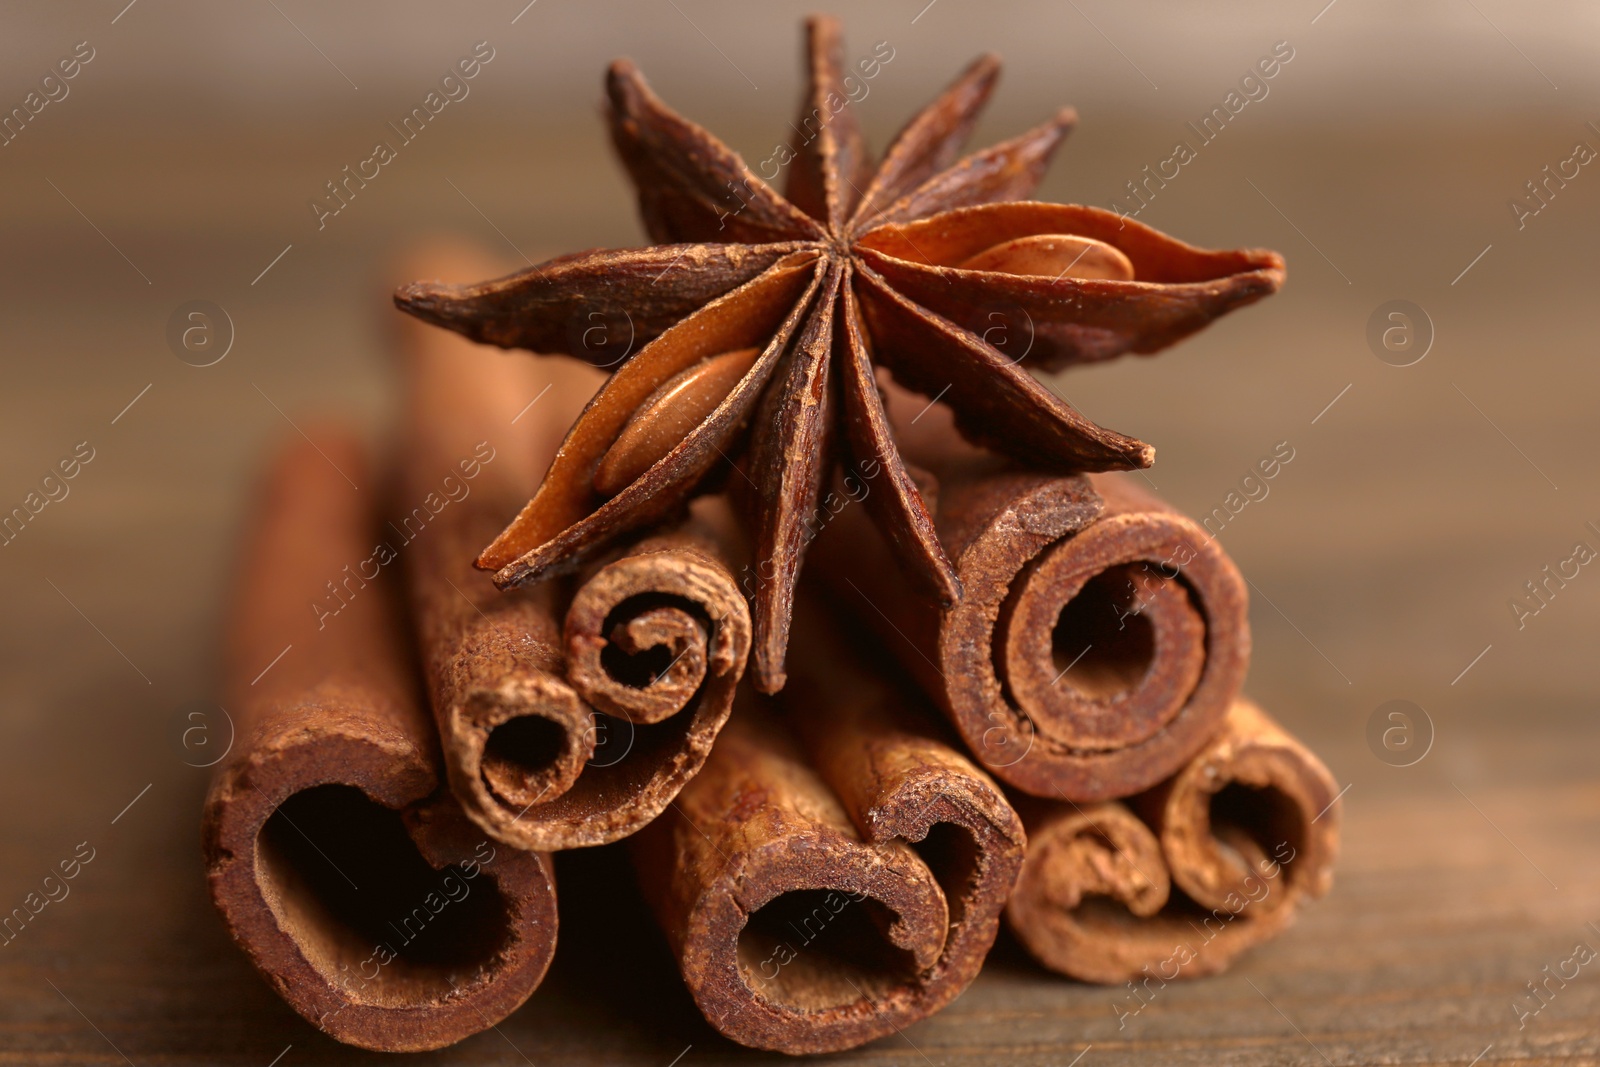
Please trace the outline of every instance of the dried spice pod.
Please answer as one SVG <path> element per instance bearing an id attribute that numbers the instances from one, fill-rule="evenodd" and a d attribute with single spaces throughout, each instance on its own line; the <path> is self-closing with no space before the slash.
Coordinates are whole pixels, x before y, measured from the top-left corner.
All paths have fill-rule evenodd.
<path id="1" fill-rule="evenodd" d="M 754 410 L 764 384 L 773 374 L 804 317 L 800 314 L 820 285 L 822 275 L 815 252 L 802 250 L 784 257 L 756 278 L 703 307 L 655 339 L 619 367 L 592 398 L 559 447 L 538 490 L 514 520 L 480 555 L 477 566 L 495 571 L 495 584 L 511 588 L 543 575 L 570 572 L 594 558 L 600 550 L 679 511 L 688 497 L 736 447 L 735 440 Z M 595 477 L 637 411 L 680 373 L 707 359 L 751 347 L 762 350 L 749 372 L 703 421 L 636 480 L 617 493 L 603 494 L 595 489 Z"/>
<path id="2" fill-rule="evenodd" d="M 960 603 L 936 609 L 891 565 L 888 548 L 867 529 L 857 508 L 845 507 L 819 536 L 816 552 L 826 582 L 869 624 L 948 716 L 983 766 L 1011 786 L 1041 796 L 1083 801 L 1118 798 L 1142 791 L 1176 771 L 1217 728 L 1243 683 L 1250 652 L 1246 586 L 1234 565 L 1204 530 L 1118 475 L 1065 476 L 1022 470 L 962 444 L 948 431 L 950 414 L 889 386 L 885 395 L 904 432 L 904 453 L 923 467 L 929 487 L 937 485 L 933 525 L 966 590 Z M 874 486 L 860 482 L 869 503 Z"/>
<path id="3" fill-rule="evenodd" d="M 709 486 L 722 458 L 743 459 L 741 501 L 761 563 L 752 590 L 754 680 L 764 692 L 781 690 L 793 600 L 810 538 L 803 531 L 837 462 L 887 470 L 870 511 L 915 583 L 945 603 L 960 599 L 963 585 L 930 526 L 928 507 L 891 434 L 873 380 L 874 367 L 886 367 L 900 384 L 953 406 L 963 434 L 1019 462 L 1053 470 L 1123 470 L 1149 466 L 1154 448 L 1091 422 L 1028 371 L 1162 348 L 1280 287 L 1284 262 L 1273 251 L 1201 251 L 1117 214 L 1093 208 L 1026 202 L 1077 116 L 1067 108 L 1020 136 L 963 157 L 962 151 L 999 75 L 996 59 L 983 56 L 907 124 L 874 165 L 860 135 L 839 23 L 823 16 L 808 22 L 805 97 L 783 160 L 790 175 L 784 195 L 769 186 L 728 146 L 657 99 L 631 61 L 614 62 L 606 81 L 612 139 L 634 185 L 654 248 L 567 256 L 511 277 L 470 286 L 407 285 L 395 294 L 402 310 L 480 340 L 572 355 L 618 371 L 578 422 L 533 500 L 478 560 L 506 588 L 585 565 Z M 663 390 L 687 373 L 698 382 L 671 418 L 662 411 Z M 690 369 L 751 345 L 761 356 L 700 375 Z"/>
<path id="4" fill-rule="evenodd" d="M 370 552 L 377 523 L 371 499 L 351 486 L 372 484 L 358 445 L 344 433 L 317 432 L 290 447 L 274 464 L 251 522 L 229 624 L 224 682 L 237 740 L 216 769 L 204 808 L 203 840 L 210 894 L 233 937 L 280 996 L 313 1025 L 342 1042 L 390 1052 L 440 1048 L 495 1024 L 524 1002 L 541 981 L 554 951 L 558 915 L 549 857 L 496 846 L 464 816 L 442 785 L 438 746 L 394 621 L 397 592 L 384 577 L 350 590 L 337 613 L 327 611 L 328 583 Z"/>
<path id="5" fill-rule="evenodd" d="M 1136 987 L 1118 1013 L 1137 1012 L 1157 984 L 1221 972 L 1243 951 L 1282 932 L 1303 901 L 1320 897 L 1329 889 L 1338 848 L 1337 786 L 1322 762 L 1253 704 L 1242 698 L 1231 707 L 1222 731 L 1174 777 L 1135 799 L 1075 805 L 1034 798 L 1017 798 L 1030 840 L 1023 872 L 1007 909 L 1007 922 L 1028 951 L 1047 967 L 1080 980 Z"/>
<path id="6" fill-rule="evenodd" d="M 458 337 L 407 324 L 404 337 L 409 401 L 402 446 L 405 458 L 398 498 L 403 515 L 390 529 L 399 536 L 417 629 L 452 787 L 470 816 L 497 839 L 524 849 L 553 850 L 601 844 L 628 835 L 661 812 L 700 765 L 731 708 L 732 691 L 743 671 L 750 641 L 747 608 L 730 571 L 728 542 L 713 525 L 700 522 L 667 529 L 582 578 L 569 606 L 562 582 L 501 593 L 471 564 L 473 553 L 515 512 L 553 455 L 567 421 L 604 378 L 578 363 L 533 364 L 472 345 Z M 485 270 L 481 255 L 460 246 L 440 245 L 413 253 L 417 261 L 462 277 Z"/>
<path id="7" fill-rule="evenodd" d="M 994 337 L 997 325 L 1014 335 L 1002 346 L 1010 358 L 1047 372 L 1130 353 L 1151 354 L 1173 345 L 1224 314 L 1275 293 L 1284 281 L 1284 262 L 1276 253 L 1262 249 L 1206 250 L 1186 244 L 1123 215 L 1086 206 L 1027 202 L 976 205 L 933 218 L 880 227 L 859 240 L 861 261 L 904 297 L 980 336 Z M 1014 242 L 1064 236 L 1107 250 L 1129 269 L 1089 273 L 1088 260 L 1111 257 L 1080 250 L 1058 271 L 975 268 L 972 260 Z"/>
<path id="8" fill-rule="evenodd" d="M 915 700 L 860 665 L 839 641 L 801 617 L 792 662 L 795 673 L 781 700 L 790 722 L 805 726 L 799 746 L 759 698 L 747 694 L 701 775 L 686 788 L 673 810 L 632 840 L 640 878 L 696 1003 L 715 1028 L 742 1044 L 794 1054 L 839 1051 L 891 1033 L 944 1007 L 976 977 L 1021 864 L 1024 840 L 1020 822 L 995 785 L 908 707 Z"/>
<path id="9" fill-rule="evenodd" d="M 424 321 L 461 333 L 475 342 L 548 354 L 567 354 L 601 368 L 613 368 L 686 315 L 751 280 L 804 245 L 794 242 L 754 246 L 731 244 L 674 245 L 623 251 L 603 250 L 571 254 L 493 280 L 470 284 L 418 281 L 402 286 L 394 298 L 406 311 Z M 674 269 L 687 261 L 694 270 Z"/>

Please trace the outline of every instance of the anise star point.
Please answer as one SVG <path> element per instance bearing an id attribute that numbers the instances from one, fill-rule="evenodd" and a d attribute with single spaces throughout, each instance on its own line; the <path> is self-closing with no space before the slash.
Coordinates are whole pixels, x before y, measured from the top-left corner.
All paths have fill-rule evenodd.
<path id="1" fill-rule="evenodd" d="M 808 89 L 781 196 L 715 136 L 665 107 L 629 60 L 614 62 L 607 75 L 612 138 L 637 189 L 652 248 L 570 255 L 499 280 L 462 287 L 415 282 L 395 294 L 400 308 L 483 342 L 575 356 L 615 370 L 566 437 L 535 497 L 478 560 L 503 589 L 574 568 L 638 529 L 668 517 L 739 459 L 731 487 L 752 530 L 755 683 L 768 693 L 780 689 L 793 597 L 821 492 L 839 463 L 874 472 L 865 503 L 911 573 L 934 598 L 952 601 L 962 594 L 915 478 L 899 455 L 874 373 L 881 366 L 901 385 L 951 406 L 964 436 L 1029 466 L 1089 471 L 1149 467 L 1152 447 L 1090 422 L 1021 367 L 1007 342 L 992 343 L 995 319 L 1028 324 L 1028 365 L 1046 369 L 1166 347 L 1226 312 L 1277 290 L 1284 274 L 1275 252 L 1199 250 L 1110 211 L 1026 201 L 1076 116 L 1069 108 L 1016 138 L 963 157 L 960 152 L 997 79 L 998 61 L 982 56 L 908 123 L 873 167 L 851 109 L 838 24 L 820 17 L 808 23 Z M 628 324 L 622 352 L 614 331 L 592 329 L 595 322 Z"/>

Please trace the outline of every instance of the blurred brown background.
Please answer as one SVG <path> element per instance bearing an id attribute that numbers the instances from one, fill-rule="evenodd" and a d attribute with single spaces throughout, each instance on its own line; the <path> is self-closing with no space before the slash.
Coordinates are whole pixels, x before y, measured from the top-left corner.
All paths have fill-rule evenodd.
<path id="1" fill-rule="evenodd" d="M 942 1016 L 840 1061 L 1056 1063 L 1161 1060 L 1262 1063 L 1577 1061 L 1600 1054 L 1600 975 L 1587 968 L 1520 1027 L 1516 1004 L 1580 941 L 1600 949 L 1599 725 L 1595 716 L 1600 571 L 1584 566 L 1520 624 L 1511 603 L 1583 543 L 1600 550 L 1594 304 L 1600 176 L 1574 147 L 1600 150 L 1599 12 L 1589 5 L 1478 0 L 1390 5 L 1348 0 L 1198 6 L 1094 0 L 1001 5 L 918 0 L 844 11 L 851 55 L 894 49 L 860 111 L 875 146 L 979 50 L 1002 53 L 1008 74 L 974 142 L 1005 138 L 1069 102 L 1081 115 L 1040 196 L 1109 207 L 1197 125 L 1281 41 L 1294 56 L 1137 217 L 1198 245 L 1279 248 L 1291 264 L 1287 289 L 1165 354 L 1075 373 L 1054 384 L 1091 418 L 1156 444 L 1152 484 L 1197 516 L 1223 503 L 1256 461 L 1287 440 L 1296 458 L 1220 534 L 1255 589 L 1253 694 L 1326 757 L 1346 792 L 1346 850 L 1334 895 L 1228 977 L 1176 987 L 1119 1031 L 1108 992 L 1046 976 L 1004 939 L 981 981 Z M 801 6 L 699 2 L 315 5 L 293 0 L 231 5 L 118 0 L 0 12 L 0 110 L 55 93 L 0 149 L 1 512 L 10 512 L 82 441 L 95 457 L 0 553 L 0 910 L 8 911 L 84 839 L 97 853 L 71 891 L 0 948 L 0 1063 L 303 1063 L 357 1060 L 284 1009 L 228 943 L 202 891 L 195 823 L 206 774 L 180 740 L 190 711 L 211 706 L 216 625 L 240 509 L 261 449 L 316 414 L 354 415 L 379 433 L 391 409 L 384 263 L 411 238 L 452 229 L 517 259 L 644 240 L 599 120 L 601 71 L 614 55 L 632 55 L 668 101 L 757 161 L 783 141 L 797 105 Z M 503 1027 L 435 1057 L 439 1062 L 672 1062 L 753 1061 L 699 1024 L 625 890 L 566 921 L 553 978 Z M 321 229 L 309 202 L 360 160 L 481 40 L 494 52 L 478 77 Z M 225 359 L 202 368 L 178 358 L 166 335 L 174 310 L 195 299 L 222 307 L 235 334 Z M 1388 700 L 1413 701 L 1432 744 L 1415 764 L 1367 743 L 1369 718 Z M 1433 342 L 1419 363 L 1368 344 L 1369 318 L 1392 299 L 1414 303 L 1411 325 Z M 40 81 L 76 50 L 91 57 L 64 86 Z M 605 872 L 606 855 L 570 861 Z"/>

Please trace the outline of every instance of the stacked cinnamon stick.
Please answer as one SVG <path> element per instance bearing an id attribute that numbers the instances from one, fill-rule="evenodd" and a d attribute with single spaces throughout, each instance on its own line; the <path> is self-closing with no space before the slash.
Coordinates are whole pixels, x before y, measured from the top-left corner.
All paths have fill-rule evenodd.
<path id="1" fill-rule="evenodd" d="M 631 834 L 661 813 L 704 762 L 729 712 L 750 644 L 749 614 L 732 575 L 731 530 L 707 505 L 564 584 L 502 595 L 470 561 L 528 492 L 599 375 L 577 365 L 512 361 L 410 323 L 402 339 L 407 412 L 389 470 L 372 463 L 346 431 L 320 431 L 278 457 L 267 474 L 242 558 L 228 645 L 228 704 L 239 717 L 238 742 L 217 769 L 205 808 L 205 841 L 213 897 L 235 938 L 295 1010 L 339 1040 L 389 1051 L 440 1047 L 494 1024 L 535 989 L 555 949 L 557 916 L 550 851 L 607 843 Z M 473 272 L 481 258 L 443 245 L 422 253 L 429 270 Z"/>
<path id="2" fill-rule="evenodd" d="M 377 470 L 347 433 L 319 430 L 272 465 L 244 549 L 229 641 L 229 686 L 240 739 L 218 770 L 205 815 L 212 892 L 233 934 L 274 987 L 307 1019 L 341 1041 L 390 1051 L 439 1047 L 499 1021 L 534 991 L 556 947 L 555 884 L 547 852 L 630 838 L 640 884 L 702 1012 L 727 1037 L 757 1047 L 809 1053 L 852 1047 L 936 1012 L 974 979 L 1002 918 L 1044 966 L 1087 981 L 1138 984 L 1211 974 L 1289 922 L 1299 901 L 1325 891 L 1337 840 L 1333 782 L 1317 760 L 1239 694 L 1250 649 L 1243 580 L 1203 530 L 1120 478 L 1030 473 L 962 443 L 938 406 L 905 423 L 903 446 L 936 491 L 935 526 L 965 585 L 958 605 L 930 608 L 856 505 L 840 510 L 813 546 L 821 579 L 798 606 L 786 688 L 776 700 L 734 692 L 751 646 L 740 535 L 709 497 L 686 517 L 564 581 L 500 594 L 470 560 L 524 495 L 596 376 L 572 363 L 518 361 L 412 325 L 404 334 L 408 407 L 391 471 Z M 476 265 L 462 253 L 435 247 L 425 253 L 434 270 L 470 275 Z M 896 419 L 908 398 L 886 385 Z"/>
<path id="3" fill-rule="evenodd" d="M 948 414 L 885 384 L 892 412 L 905 416 L 902 446 L 937 486 L 936 527 L 962 578 L 966 594 L 956 606 L 932 612 L 854 515 L 846 513 L 818 540 L 826 580 L 841 610 L 860 617 L 945 716 L 983 768 L 1003 782 L 1028 831 L 1027 856 L 1006 912 L 1009 926 L 1034 957 L 1049 968 L 1085 981 L 1129 984 L 1135 1012 L 1148 985 L 1218 972 L 1247 948 L 1283 930 L 1302 900 L 1326 893 L 1338 844 L 1337 786 L 1321 762 L 1241 693 L 1250 655 L 1246 583 L 1207 531 L 1142 489 L 1134 475 L 1049 476 L 1017 467 L 966 445 L 948 427 Z"/>
<path id="4" fill-rule="evenodd" d="M 1242 695 L 1250 648 L 1245 582 L 1214 538 L 1121 473 L 1151 463 L 1151 446 L 1092 424 L 1017 364 L 1046 369 L 1164 347 L 1282 283 L 1282 259 L 1267 251 L 1207 252 L 1097 209 L 1025 202 L 1073 115 L 966 158 L 959 153 L 998 72 L 985 56 L 904 128 L 874 169 L 855 125 L 838 27 L 820 18 L 808 30 L 809 89 L 783 197 L 706 131 L 669 111 L 625 61 L 608 75 L 612 130 L 657 247 L 567 256 L 502 278 L 470 248 L 431 245 L 406 270 L 396 301 L 412 314 L 398 340 L 406 403 L 394 441 L 374 460 L 345 429 L 317 430 L 270 465 L 245 541 L 226 643 L 226 685 L 239 739 L 217 768 L 203 818 L 210 891 L 230 931 L 268 981 L 307 1021 L 344 1042 L 389 1051 L 437 1048 L 496 1024 L 534 993 L 557 947 L 555 851 L 620 843 L 695 1003 L 713 1028 L 740 1044 L 790 1053 L 837 1052 L 899 1031 L 948 1005 L 976 976 L 1003 922 L 1045 967 L 1085 981 L 1127 984 L 1133 1012 L 1150 985 L 1218 972 L 1327 889 L 1337 845 L 1337 791 L 1322 763 Z M 1027 350 L 1011 353 L 1003 328 L 1019 316 L 1031 326 Z M 578 358 L 507 357 L 473 341 Z"/>

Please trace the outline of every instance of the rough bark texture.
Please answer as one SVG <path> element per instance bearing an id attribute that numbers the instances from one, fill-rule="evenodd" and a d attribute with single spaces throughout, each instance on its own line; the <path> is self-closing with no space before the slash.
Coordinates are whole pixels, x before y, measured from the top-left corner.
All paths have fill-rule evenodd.
<path id="1" fill-rule="evenodd" d="M 1175 776 L 1138 798 L 1076 805 L 1021 797 L 1018 802 L 1031 842 L 1022 875 L 1006 911 L 1009 925 L 1029 951 L 1046 967 L 1085 981 L 1112 983 L 1139 981 L 1143 999 L 1150 985 L 1221 972 L 1243 951 L 1283 931 L 1305 899 L 1321 897 L 1330 886 L 1338 845 L 1339 813 L 1336 782 L 1318 759 L 1249 701 L 1241 698 L 1230 710 L 1222 730 Z"/>
<path id="2" fill-rule="evenodd" d="M 1036 795 L 1082 801 L 1123 797 L 1147 788 L 1176 771 L 1216 729 L 1243 682 L 1250 649 L 1246 586 L 1236 569 L 1205 531 L 1140 489 L 1125 475 L 1059 476 L 1021 470 L 962 444 L 949 428 L 949 412 L 886 386 L 907 456 L 925 470 L 938 535 L 965 588 L 959 603 L 935 609 L 900 572 L 857 508 L 846 506 L 818 539 L 817 553 L 826 581 L 846 607 L 876 629 L 883 642 L 946 713 L 980 763 L 1006 783 Z"/>
<path id="3" fill-rule="evenodd" d="M 402 447 L 406 457 L 396 508 L 413 610 L 451 785 L 470 817 L 497 839 L 524 849 L 551 850 L 601 844 L 628 835 L 660 813 L 704 759 L 731 706 L 732 690 L 743 672 L 750 641 L 747 609 L 727 563 L 727 541 L 712 524 L 699 522 L 647 539 L 583 578 L 569 608 L 563 582 L 501 592 L 472 563 L 475 552 L 515 513 L 556 453 L 563 429 L 604 379 L 595 371 L 572 362 L 512 359 L 408 322 L 404 328 L 410 400 Z M 442 244 L 415 252 L 418 265 L 464 277 L 492 268 L 469 250 Z"/>
<path id="4" fill-rule="evenodd" d="M 673 529 L 648 538 L 588 577 L 575 594 L 564 621 L 570 681 L 596 710 L 639 724 L 659 723 L 679 713 L 697 697 L 723 708 L 723 720 L 750 648 L 750 626 L 747 608 L 730 571 L 738 541 L 725 505 L 715 498 L 698 502 L 690 519 Z"/>
<path id="5" fill-rule="evenodd" d="M 440 787 L 439 749 L 394 622 L 396 589 L 384 577 L 349 589 L 337 613 L 320 615 L 312 606 L 329 600 L 328 583 L 371 552 L 376 521 L 370 498 L 351 487 L 372 485 L 357 443 L 341 433 L 317 432 L 305 443 L 296 442 L 273 466 L 251 524 L 231 613 L 227 646 L 225 705 L 234 717 L 237 741 L 216 770 L 204 810 L 203 839 L 211 895 L 230 932 L 275 990 L 312 1024 L 342 1042 L 393 1052 L 439 1048 L 493 1025 L 525 1001 L 544 975 L 556 940 L 556 892 L 548 856 L 493 846 Z"/>
<path id="6" fill-rule="evenodd" d="M 860 667 L 846 647 L 824 629 L 832 623 L 802 607 L 791 660 L 791 681 L 780 702 L 788 720 L 803 727 L 798 744 L 762 698 L 747 694 L 707 764 L 670 813 L 633 839 L 640 877 L 698 1006 L 717 1030 L 743 1044 L 795 1054 L 839 1051 L 893 1032 L 944 1007 L 975 977 L 996 932 L 998 916 L 1021 865 L 1022 826 L 995 784 L 905 707 L 915 699 Z"/>
<path id="7" fill-rule="evenodd" d="M 595 710 L 593 756 L 573 791 L 551 806 L 565 813 L 575 831 L 598 843 L 630 834 L 661 814 L 703 765 L 728 717 L 750 652 L 751 626 L 747 605 L 734 578 L 737 539 L 725 504 L 709 497 L 696 503 L 688 520 L 639 543 L 585 578 L 573 597 L 564 624 L 569 682 Z"/>

